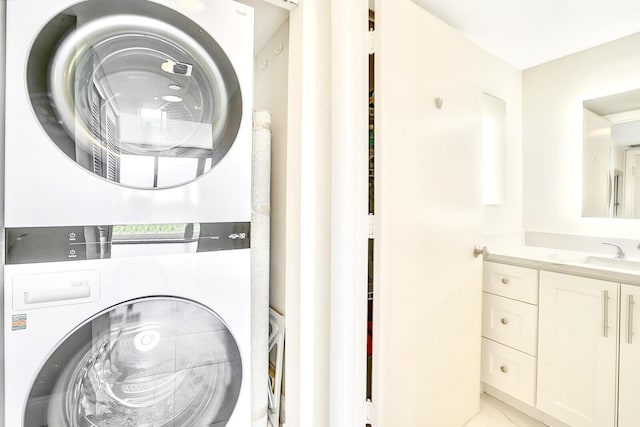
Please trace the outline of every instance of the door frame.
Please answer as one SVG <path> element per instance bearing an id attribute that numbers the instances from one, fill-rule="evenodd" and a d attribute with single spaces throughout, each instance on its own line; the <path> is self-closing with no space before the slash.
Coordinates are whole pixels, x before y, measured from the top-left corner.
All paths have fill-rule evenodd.
<path id="1" fill-rule="evenodd" d="M 364 425 L 366 418 L 366 355 L 368 194 L 368 0 L 318 2 L 303 0 L 290 14 L 289 112 L 287 160 L 286 245 L 286 350 L 285 361 L 286 425 L 315 427 Z"/>
<path id="2" fill-rule="evenodd" d="M 364 426 L 367 419 L 366 395 L 367 355 L 368 231 L 368 170 L 369 134 L 368 127 L 369 95 L 368 91 L 369 63 L 368 32 L 369 0 L 332 0 L 332 26 L 331 30 L 332 60 L 332 177 L 331 284 L 331 336 L 330 405 L 331 413 L 330 426 Z"/>

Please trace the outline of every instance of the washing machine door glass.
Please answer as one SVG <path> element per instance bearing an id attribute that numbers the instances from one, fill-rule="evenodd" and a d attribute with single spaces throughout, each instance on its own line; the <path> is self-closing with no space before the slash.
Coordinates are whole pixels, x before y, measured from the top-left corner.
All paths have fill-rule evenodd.
<path id="1" fill-rule="evenodd" d="M 34 44 L 28 66 L 30 93 L 35 112 L 51 139 L 70 157 L 85 169 L 106 180 L 130 187 L 152 189 L 178 186 L 192 181 L 204 174 L 223 158 L 235 141 L 242 116 L 242 105 L 238 80 L 229 60 L 217 43 L 193 22 L 183 25 L 188 32 L 160 19 L 132 14 L 111 14 L 83 19 L 81 5 L 72 10 L 79 16 L 71 21 L 65 13 L 45 27 Z M 59 44 L 49 54 L 46 76 L 39 68 L 45 66 L 40 57 L 56 31 L 63 25 L 71 26 L 70 30 L 61 35 Z M 43 86 L 47 91 L 46 97 L 41 93 Z M 47 79 L 37 83 L 39 77 Z"/>
<path id="2" fill-rule="evenodd" d="M 33 384 L 25 410 L 25 427 L 58 426 L 76 427 L 95 426 L 99 427 L 152 426 L 224 426 L 231 416 L 240 392 L 242 370 L 239 349 L 227 326 L 215 313 L 196 303 L 185 300 L 165 297 L 135 300 L 115 306 L 83 324 L 65 338 L 46 361 Z"/>

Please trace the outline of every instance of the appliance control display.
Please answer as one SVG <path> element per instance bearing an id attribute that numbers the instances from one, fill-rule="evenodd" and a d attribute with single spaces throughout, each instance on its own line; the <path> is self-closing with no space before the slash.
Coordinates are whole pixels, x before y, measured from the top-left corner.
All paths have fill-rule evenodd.
<path id="1" fill-rule="evenodd" d="M 244 249 L 250 247 L 250 222 L 245 222 L 232 223 L 147 224 L 46 227 L 6 228 L 6 264 L 18 264 L 99 259 L 159 254 L 204 252 L 209 251 Z"/>

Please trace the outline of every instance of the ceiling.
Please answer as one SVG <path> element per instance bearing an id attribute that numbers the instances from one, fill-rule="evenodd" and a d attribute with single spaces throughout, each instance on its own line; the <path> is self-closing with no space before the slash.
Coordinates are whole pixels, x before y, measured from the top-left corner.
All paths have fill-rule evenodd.
<path id="1" fill-rule="evenodd" d="M 412 0 L 434 15 L 460 31 L 477 44 L 518 68 L 524 69 L 640 31 L 640 1 L 636 0 Z"/>

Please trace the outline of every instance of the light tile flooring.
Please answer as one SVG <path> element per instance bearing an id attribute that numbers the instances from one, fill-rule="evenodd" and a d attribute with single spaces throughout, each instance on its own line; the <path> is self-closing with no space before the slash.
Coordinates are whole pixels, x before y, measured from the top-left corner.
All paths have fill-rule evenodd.
<path id="1" fill-rule="evenodd" d="M 480 413 L 473 419 L 463 427 L 545 427 L 545 425 L 534 419 L 522 413 L 487 394 L 481 395 L 480 409 Z"/>

